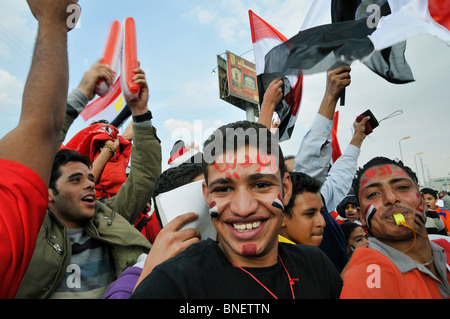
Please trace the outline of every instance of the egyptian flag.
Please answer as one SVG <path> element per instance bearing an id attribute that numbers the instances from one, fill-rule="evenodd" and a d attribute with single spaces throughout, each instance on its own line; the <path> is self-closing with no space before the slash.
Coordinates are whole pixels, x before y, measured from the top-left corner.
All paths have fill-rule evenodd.
<path id="1" fill-rule="evenodd" d="M 273 49 L 266 55 L 265 72 L 281 72 L 285 74 L 297 74 L 300 70 L 305 74 L 319 73 L 345 64 L 349 65 L 356 60 L 360 60 L 376 73 L 392 83 L 407 83 L 413 81 L 412 73 L 404 57 L 405 44 L 400 44 L 396 47 L 382 52 L 377 52 L 369 36 L 376 30 L 376 23 L 370 23 L 372 10 L 367 12 L 367 5 L 374 3 L 375 1 L 343 0 L 325 0 L 318 9 L 318 1 L 314 2 L 299 33 L 281 45 Z M 379 17 L 389 15 L 390 7 L 387 0 L 376 1 L 384 4 L 377 6 Z M 326 21 L 330 21 L 333 23 L 322 24 Z"/>
<path id="2" fill-rule="evenodd" d="M 273 201 L 272 206 L 281 210 L 284 211 L 284 205 L 282 200 L 279 194 L 278 197 Z"/>
<path id="3" fill-rule="evenodd" d="M 113 122 L 115 127 L 119 128 L 129 117 L 131 113 L 122 93 L 120 82 L 120 76 L 114 84 L 111 91 L 109 91 L 104 97 L 99 97 L 87 105 L 83 111 L 80 114 L 85 122 L 89 121 L 91 123 L 102 120 L 105 120 L 112 124 Z"/>
<path id="4" fill-rule="evenodd" d="M 368 0 L 364 1 L 358 0 L 322 0 L 313 2 L 301 30 L 303 30 L 323 24 L 333 23 L 345 21 L 352 21 L 360 19 L 365 19 L 366 23 L 376 25 L 376 20 L 391 13 L 391 9 L 387 0 Z M 399 84 L 408 83 L 414 81 L 412 72 L 405 58 L 406 42 L 403 41 L 383 50 L 373 52 L 369 58 L 361 61 L 371 70 L 391 83 Z"/>
<path id="5" fill-rule="evenodd" d="M 211 218 L 217 218 L 218 216 L 218 210 L 217 205 L 215 201 L 214 201 L 209 204 L 209 211 Z"/>
<path id="6" fill-rule="evenodd" d="M 369 208 L 367 213 L 366 214 L 366 223 L 369 229 L 371 228 L 371 221 L 373 217 L 377 211 L 373 204 Z"/>
<path id="7" fill-rule="evenodd" d="M 187 147 L 183 140 L 178 140 L 174 145 L 170 153 L 170 157 L 167 163 L 172 167 L 176 167 L 184 163 L 202 163 L 203 161 L 202 154 L 199 150 L 194 147 Z"/>
<path id="8" fill-rule="evenodd" d="M 249 15 L 255 59 L 256 72 L 257 76 L 260 106 L 262 104 L 265 91 L 271 82 L 278 77 L 283 77 L 283 93 L 284 97 L 279 104 L 275 107 L 275 111 L 281 120 L 278 128 L 278 132 L 280 141 L 284 141 L 290 139 L 298 116 L 302 94 L 302 89 L 303 77 L 301 73 L 285 76 L 279 72 L 265 73 L 265 55 L 273 48 L 285 42 L 287 38 L 265 21 L 250 10 Z"/>
<path id="9" fill-rule="evenodd" d="M 300 69 L 306 74 L 322 72 L 342 64 L 350 64 L 357 59 L 369 66 L 369 60 L 380 52 L 389 68 L 377 74 L 394 83 L 407 83 L 409 66 L 401 58 L 401 54 L 396 54 L 398 61 L 393 61 L 385 56 L 387 52 L 398 51 L 393 46 L 402 42 L 413 36 L 421 34 L 430 34 L 450 44 L 449 20 L 450 6 L 445 0 L 405 0 L 391 1 L 383 0 L 377 1 L 369 0 L 365 1 L 335 0 L 330 3 L 337 6 L 331 8 L 341 22 L 322 25 L 301 31 L 282 45 L 275 47 L 266 55 L 265 72 L 281 72 L 285 74 L 296 74 Z M 377 23 L 371 23 L 372 16 L 368 5 L 375 5 L 380 9 L 379 13 L 381 18 Z M 355 20 L 347 20 L 347 16 L 343 14 L 350 6 L 355 12 Z M 392 47 L 391 51 L 383 50 Z"/>
<path id="10" fill-rule="evenodd" d="M 331 133 L 332 141 L 332 163 L 333 165 L 342 154 L 338 140 L 337 135 L 337 131 L 339 116 L 339 111 L 335 111 L 333 122 L 333 125 Z"/>

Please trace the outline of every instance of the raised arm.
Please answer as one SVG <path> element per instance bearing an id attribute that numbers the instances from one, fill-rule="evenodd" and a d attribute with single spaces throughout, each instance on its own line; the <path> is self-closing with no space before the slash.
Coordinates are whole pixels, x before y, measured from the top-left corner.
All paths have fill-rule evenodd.
<path id="1" fill-rule="evenodd" d="M 68 10 L 68 6 L 79 2 L 75 0 L 27 0 L 32 13 L 38 22 L 38 32 L 31 65 L 23 94 L 22 109 L 18 125 L 0 140 L 0 158 L 14 161 L 23 164 L 36 172 L 48 186 L 51 168 L 56 148 L 57 138 L 64 120 L 68 83 L 67 33 L 70 29 L 68 25 L 69 14 L 73 11 Z"/>
<path id="2" fill-rule="evenodd" d="M 350 74 L 351 68 L 348 66 L 344 66 L 328 71 L 327 76 L 326 89 L 315 119 L 310 129 L 302 140 L 299 150 L 295 159 L 295 171 L 301 171 L 317 179 L 323 183 L 328 171 L 332 154 L 331 137 L 331 133 L 336 105 L 341 93 L 344 88 L 350 84 Z"/>
<path id="3" fill-rule="evenodd" d="M 131 154 L 130 172 L 125 182 L 121 187 L 117 195 L 104 202 L 110 207 L 127 219 L 130 223 L 134 224 L 141 212 L 149 201 L 150 201 L 156 179 L 161 173 L 161 162 L 162 158 L 160 141 L 156 134 L 156 130 L 152 125 L 151 119 L 152 115 L 148 108 L 149 92 L 145 74 L 142 69 L 138 68 L 133 71 L 137 74 L 133 80 L 141 86 L 138 100 L 126 100 L 131 111 L 133 119 L 133 144 Z"/>
<path id="4" fill-rule="evenodd" d="M 271 130 L 271 128 L 273 113 L 277 104 L 278 104 L 283 96 L 281 86 L 283 85 L 283 81 L 281 78 L 277 78 L 270 83 L 264 95 L 263 101 L 261 107 L 261 111 L 258 119 L 258 123 L 262 124 L 267 127 L 267 129 Z"/>

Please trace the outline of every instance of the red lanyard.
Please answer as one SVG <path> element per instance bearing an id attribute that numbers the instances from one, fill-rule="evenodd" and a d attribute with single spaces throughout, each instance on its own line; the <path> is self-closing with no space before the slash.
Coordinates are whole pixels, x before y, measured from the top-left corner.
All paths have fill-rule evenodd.
<path id="1" fill-rule="evenodd" d="M 278 299 L 278 297 L 269 289 L 262 283 L 253 275 L 249 272 L 243 268 L 234 263 L 233 261 L 229 260 L 234 266 L 240 269 L 249 275 L 265 289 L 276 299 Z M 278 253 L 278 256 L 285 271 L 289 280 L 291 291 L 293 299 L 295 299 L 295 296 L 293 288 L 294 282 L 299 280 L 296 278 L 291 279 L 290 275 L 285 266 L 280 255 Z"/>

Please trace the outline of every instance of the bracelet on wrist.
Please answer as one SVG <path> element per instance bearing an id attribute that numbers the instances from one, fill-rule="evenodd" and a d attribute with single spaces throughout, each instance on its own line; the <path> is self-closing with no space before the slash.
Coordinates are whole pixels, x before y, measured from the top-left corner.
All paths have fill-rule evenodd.
<path id="1" fill-rule="evenodd" d="M 114 156 L 116 152 L 116 149 L 112 146 L 108 144 L 105 144 L 103 148 L 109 149 L 110 153 L 111 152 Z"/>

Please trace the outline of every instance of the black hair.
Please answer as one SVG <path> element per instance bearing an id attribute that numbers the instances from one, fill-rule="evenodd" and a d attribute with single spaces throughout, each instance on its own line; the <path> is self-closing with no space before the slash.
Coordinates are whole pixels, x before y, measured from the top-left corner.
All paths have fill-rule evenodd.
<path id="1" fill-rule="evenodd" d="M 356 223 L 347 221 L 339 225 L 344 235 L 346 243 L 348 243 L 348 242 L 353 231 L 358 227 L 362 227 L 362 226 Z"/>
<path id="2" fill-rule="evenodd" d="M 284 157 L 285 162 L 286 160 L 295 159 L 295 155 L 287 155 L 285 156 Z"/>
<path id="3" fill-rule="evenodd" d="M 362 176 L 366 171 L 375 166 L 379 165 L 388 164 L 395 165 L 402 169 L 413 181 L 414 183 L 418 184 L 417 174 L 413 171 L 400 160 L 394 160 L 384 157 L 380 156 L 372 159 L 362 166 L 364 167 L 358 169 L 353 180 L 352 185 L 352 189 L 355 191 L 355 195 L 358 201 L 358 205 L 360 205 L 359 191 L 360 189 L 360 180 Z"/>
<path id="4" fill-rule="evenodd" d="M 176 167 L 172 167 L 164 171 L 160 175 L 156 180 L 152 196 L 155 197 L 160 194 L 174 189 L 189 183 L 191 182 L 200 175 L 203 174 L 203 165 L 200 163 L 184 163 Z"/>
<path id="5" fill-rule="evenodd" d="M 254 145 L 259 148 L 257 152 L 264 153 L 263 147 L 265 150 L 265 155 L 272 155 L 276 160 L 282 179 L 286 171 L 286 167 L 284 162 L 283 155 L 278 139 L 262 124 L 248 121 L 237 121 L 220 127 L 214 131 L 214 133 L 209 136 L 204 143 L 203 158 L 203 164 L 205 180 L 207 181 L 208 174 L 207 169 L 209 165 L 213 163 L 218 156 L 228 151 L 233 151 L 235 152 L 243 146 Z M 229 148 L 233 146 L 233 150 Z"/>
<path id="6" fill-rule="evenodd" d="M 438 198 L 438 192 L 436 190 L 429 188 L 422 188 L 421 191 L 424 194 L 428 194 L 432 196 L 436 199 Z"/>
<path id="7" fill-rule="evenodd" d="M 301 194 L 305 192 L 315 193 L 319 193 L 322 185 L 318 180 L 304 173 L 300 172 L 289 172 L 292 183 L 292 194 L 290 199 L 283 212 L 289 216 L 292 216 L 292 211 L 295 202 L 296 196 Z"/>
<path id="8" fill-rule="evenodd" d="M 89 157 L 80 154 L 76 151 L 69 149 L 62 149 L 56 153 L 52 167 L 49 185 L 49 187 L 54 193 L 56 195 L 59 193 L 56 187 L 56 183 L 62 173 L 59 167 L 65 165 L 70 162 L 80 162 L 84 164 L 90 169 L 91 163 Z"/>

